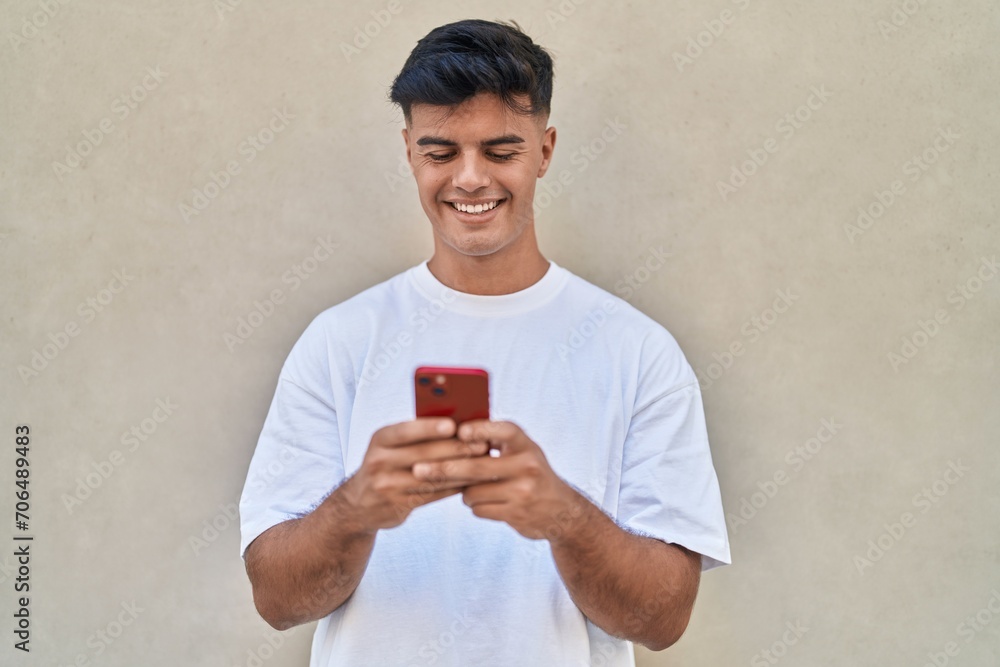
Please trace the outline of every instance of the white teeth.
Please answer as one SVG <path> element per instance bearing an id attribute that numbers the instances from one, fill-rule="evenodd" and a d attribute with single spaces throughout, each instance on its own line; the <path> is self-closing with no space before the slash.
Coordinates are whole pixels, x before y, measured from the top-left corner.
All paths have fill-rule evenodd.
<path id="1" fill-rule="evenodd" d="M 491 202 L 484 205 L 467 206 L 467 205 L 459 203 L 450 203 L 453 207 L 460 211 L 473 214 L 477 214 L 486 211 L 491 210 L 499 204 L 501 200 Z"/>

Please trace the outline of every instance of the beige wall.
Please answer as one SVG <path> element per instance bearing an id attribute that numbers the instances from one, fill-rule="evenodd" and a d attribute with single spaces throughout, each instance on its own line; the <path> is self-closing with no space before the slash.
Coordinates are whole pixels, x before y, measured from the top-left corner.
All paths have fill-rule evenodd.
<path id="1" fill-rule="evenodd" d="M 341 49 L 385 2 L 214 3 L 66 2 L 5 2 L 0 62 L 4 85 L 0 124 L 3 404 L 1 507 L 12 512 L 15 424 L 31 426 L 31 657 L 12 650 L 13 541 L 0 550 L 3 664 L 251 665 L 273 632 L 256 614 L 238 552 L 239 532 L 233 513 L 281 362 L 314 314 L 428 257 L 432 240 L 411 179 L 399 176 L 401 118 L 385 101 L 386 90 L 416 40 L 437 25 L 467 17 L 514 19 L 556 57 L 553 124 L 560 130 L 549 185 L 565 170 L 573 182 L 538 217 L 543 253 L 610 292 L 628 274 L 645 281 L 627 299 L 670 329 L 701 374 L 713 451 L 728 513 L 749 517 L 730 528 L 734 565 L 706 574 L 691 625 L 678 646 L 657 655 L 638 649 L 640 665 L 764 665 L 772 648 L 786 665 L 920 665 L 950 648 L 949 664 L 996 665 L 1000 651 L 1000 589 L 997 374 L 1000 280 L 983 262 L 997 256 L 1000 15 L 991 0 L 848 2 L 475 2 L 462 4 L 405 0 L 369 44 L 348 58 Z M 289 631 L 265 665 L 306 665 L 312 625 Z M 230 349 L 225 337 L 276 289 L 283 299 L 247 340 Z M 240 170 L 207 206 L 186 219 L 180 208 L 230 164 Z M 320 237 L 340 245 L 298 285 L 282 276 L 313 255 Z M 768 159 L 743 183 L 722 195 L 717 185 L 754 154 Z M 273 124 L 273 141 L 257 153 L 241 143 Z M 51 357 L 37 375 L 19 376 L 36 351 Z M 652 274 L 641 268 L 655 248 L 671 256 Z M 859 208 L 872 208 L 877 216 L 856 228 Z M 870 542 L 889 548 L 867 566 Z M 87 154 L 80 163 L 66 153 L 80 143 Z M 978 613 L 987 626 L 959 626 Z M 109 645 L 96 634 L 123 630 Z"/>

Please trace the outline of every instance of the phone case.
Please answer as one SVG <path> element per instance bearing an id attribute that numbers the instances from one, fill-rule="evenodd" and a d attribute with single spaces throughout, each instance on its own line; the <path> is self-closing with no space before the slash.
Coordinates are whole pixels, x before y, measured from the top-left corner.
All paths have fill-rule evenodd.
<path id="1" fill-rule="evenodd" d="M 447 416 L 452 418 L 458 423 L 475 419 L 489 419 L 489 403 L 488 374 L 485 370 L 477 368 L 423 366 L 416 369 L 414 375 L 414 384 L 416 411 L 416 417 Z"/>

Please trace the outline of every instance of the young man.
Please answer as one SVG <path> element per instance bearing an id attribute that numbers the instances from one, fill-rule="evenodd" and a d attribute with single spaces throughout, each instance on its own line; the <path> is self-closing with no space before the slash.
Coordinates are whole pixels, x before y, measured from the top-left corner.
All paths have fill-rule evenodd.
<path id="1" fill-rule="evenodd" d="M 548 124 L 553 67 L 549 55 L 514 26 L 470 19 L 436 28 L 417 44 L 392 86 L 391 99 L 404 110 L 407 154 L 434 237 L 433 257 L 321 313 L 304 331 L 286 361 L 250 467 L 240 506 L 243 555 L 259 613 L 278 630 L 319 619 L 312 646 L 311 666 L 634 666 L 633 641 L 659 651 L 674 643 L 687 627 L 702 571 L 731 562 L 718 483 L 710 453 L 698 380 L 674 339 L 663 327 L 625 302 L 541 256 L 534 231 L 533 195 L 552 158 L 557 131 Z M 481 367 L 490 372 L 491 420 L 454 424 L 447 418 L 414 419 L 413 372 L 420 365 Z"/>

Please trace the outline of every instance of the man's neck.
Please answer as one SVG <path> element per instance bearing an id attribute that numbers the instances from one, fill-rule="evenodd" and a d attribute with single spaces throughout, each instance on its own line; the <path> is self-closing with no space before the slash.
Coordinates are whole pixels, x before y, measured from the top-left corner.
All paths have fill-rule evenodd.
<path id="1" fill-rule="evenodd" d="M 432 274 L 443 284 L 459 292 L 482 295 L 501 295 L 513 293 L 527 288 L 539 281 L 549 269 L 550 263 L 536 248 L 526 257 L 515 256 L 503 253 L 497 253 L 481 256 L 474 256 L 436 252 L 427 265 Z"/>

